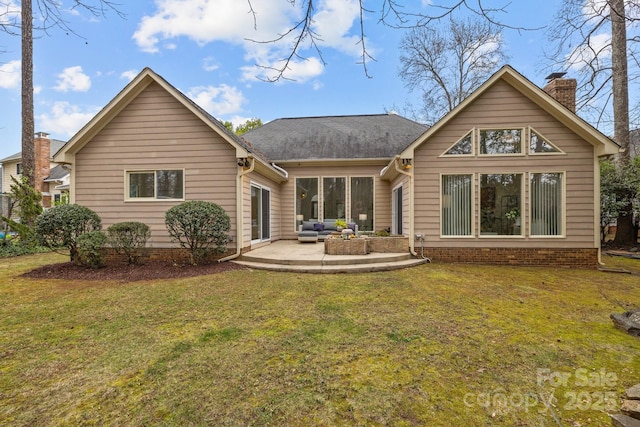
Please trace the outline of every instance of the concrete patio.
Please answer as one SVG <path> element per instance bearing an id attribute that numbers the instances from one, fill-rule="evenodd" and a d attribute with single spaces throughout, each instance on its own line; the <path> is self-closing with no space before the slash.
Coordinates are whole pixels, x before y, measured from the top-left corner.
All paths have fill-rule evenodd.
<path id="1" fill-rule="evenodd" d="M 364 255 L 328 255 L 324 253 L 324 246 L 323 242 L 313 243 L 303 243 L 293 240 L 280 240 L 246 253 L 237 260 L 232 261 L 250 268 L 284 272 L 313 273 L 355 273 L 385 271 L 406 268 L 429 262 L 425 259 L 411 257 L 410 253 L 371 253 Z"/>

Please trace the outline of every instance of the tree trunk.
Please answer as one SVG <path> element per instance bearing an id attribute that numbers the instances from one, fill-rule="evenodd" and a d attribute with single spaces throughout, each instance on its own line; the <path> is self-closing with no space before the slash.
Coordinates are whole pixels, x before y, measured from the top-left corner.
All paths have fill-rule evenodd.
<path id="1" fill-rule="evenodd" d="M 22 10 L 21 14 L 22 24 L 21 34 L 22 60 L 21 70 L 22 74 L 22 86 L 21 90 L 22 100 L 22 165 L 23 173 L 27 178 L 27 182 L 31 187 L 35 187 L 35 179 L 34 126 L 33 78 L 33 23 L 32 4 L 31 0 L 22 1 Z"/>
<path id="2" fill-rule="evenodd" d="M 613 97 L 614 131 L 614 138 L 624 151 L 616 156 L 616 167 L 621 167 L 629 161 L 629 110 L 628 87 L 626 19 L 624 0 L 609 0 L 610 14 L 612 33 L 612 75 Z M 637 243 L 637 236 L 633 237 L 632 207 L 630 203 L 621 210 L 617 220 L 617 229 L 614 243 L 624 245 Z"/>

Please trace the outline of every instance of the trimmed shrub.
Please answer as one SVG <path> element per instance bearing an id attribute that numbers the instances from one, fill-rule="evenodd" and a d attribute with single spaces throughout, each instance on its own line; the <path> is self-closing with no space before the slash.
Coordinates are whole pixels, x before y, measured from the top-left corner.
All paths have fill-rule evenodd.
<path id="1" fill-rule="evenodd" d="M 119 254 L 123 254 L 126 256 L 128 265 L 139 264 L 141 258 L 145 253 L 146 244 L 151 234 L 149 226 L 140 222 L 130 221 L 132 222 L 122 222 L 111 225 L 107 228 L 108 240 L 111 247 Z"/>
<path id="2" fill-rule="evenodd" d="M 84 265 L 93 268 L 98 268 L 104 265 L 103 249 L 107 241 L 107 237 L 103 231 L 92 231 L 78 236 L 77 241 L 77 264 Z"/>
<path id="3" fill-rule="evenodd" d="M 179 242 L 180 246 L 189 251 L 191 263 L 195 265 L 202 260 L 214 249 L 221 253 L 225 252 L 229 237 L 227 233 L 230 229 L 230 220 L 224 209 L 216 204 L 204 201 L 187 201 L 168 210 L 165 215 L 165 223 L 172 240 Z"/>
<path id="4" fill-rule="evenodd" d="M 75 204 L 68 204 L 53 207 L 47 210 L 36 219 L 35 226 L 35 232 L 40 240 L 41 244 L 54 250 L 62 248 L 68 249 L 71 261 L 76 261 L 78 252 L 77 247 L 77 238 L 83 234 L 93 231 L 99 231 L 101 228 L 101 219 L 95 212 L 86 207 Z"/>
<path id="5" fill-rule="evenodd" d="M 50 251 L 51 249 L 40 246 L 29 243 L 30 244 L 25 244 L 24 240 L 18 239 L 6 239 L 4 240 L 0 240 L 0 258 L 14 257 L 19 256 L 37 253 L 41 253 Z"/>

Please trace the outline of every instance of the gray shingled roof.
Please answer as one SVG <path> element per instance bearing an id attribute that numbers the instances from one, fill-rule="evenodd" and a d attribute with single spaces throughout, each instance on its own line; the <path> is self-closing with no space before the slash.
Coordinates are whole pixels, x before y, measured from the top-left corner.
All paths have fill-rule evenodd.
<path id="1" fill-rule="evenodd" d="M 56 165 L 55 167 L 50 170 L 49 176 L 44 179 L 45 182 L 50 181 L 60 181 L 70 173 L 68 169 L 65 168 L 60 165 Z"/>
<path id="2" fill-rule="evenodd" d="M 50 153 L 51 157 L 61 149 L 66 143 L 65 141 L 55 140 L 57 139 L 50 139 Z M 19 152 L 0 160 L 0 164 L 7 161 L 20 160 L 22 157 L 22 151 Z"/>
<path id="3" fill-rule="evenodd" d="M 262 152 L 272 161 L 302 160 L 391 158 L 399 153 L 427 130 L 426 126 L 394 114 L 378 114 L 376 115 L 338 116 L 277 119 L 244 134 L 243 137 Z"/>

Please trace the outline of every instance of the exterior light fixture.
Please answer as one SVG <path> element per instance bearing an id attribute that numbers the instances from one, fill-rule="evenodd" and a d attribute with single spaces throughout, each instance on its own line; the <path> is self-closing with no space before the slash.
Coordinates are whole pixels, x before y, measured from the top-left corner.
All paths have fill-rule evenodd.
<path id="1" fill-rule="evenodd" d="M 412 160 L 410 159 L 403 159 L 401 160 L 402 164 L 402 167 L 407 170 L 412 168 Z"/>

